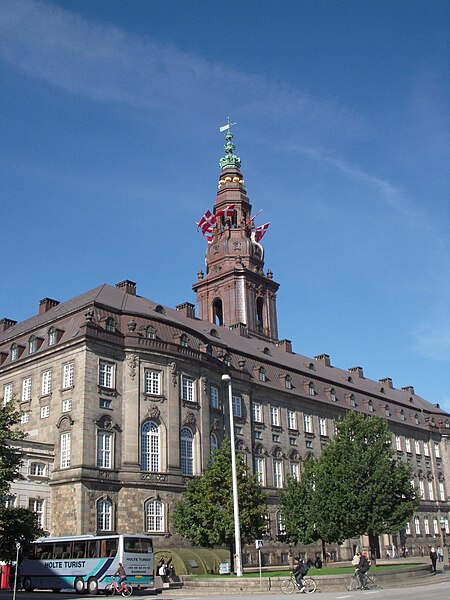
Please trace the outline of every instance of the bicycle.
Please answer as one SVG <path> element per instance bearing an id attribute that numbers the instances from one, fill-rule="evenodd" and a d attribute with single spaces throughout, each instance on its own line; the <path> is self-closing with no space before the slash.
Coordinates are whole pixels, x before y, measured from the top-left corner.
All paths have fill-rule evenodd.
<path id="1" fill-rule="evenodd" d="M 356 571 L 353 575 L 348 575 L 345 581 L 345 586 L 348 591 L 354 591 L 359 589 L 374 590 L 378 589 L 381 587 L 378 579 L 376 575 L 365 573 L 362 577 L 361 581 Z"/>
<path id="2" fill-rule="evenodd" d="M 125 597 L 130 597 L 133 593 L 133 588 L 130 584 L 123 582 L 119 585 L 116 579 L 114 579 L 106 586 L 105 591 L 106 595 L 120 594 Z"/>
<path id="3" fill-rule="evenodd" d="M 292 574 L 289 579 L 283 580 L 280 585 L 281 591 L 285 594 L 292 594 L 296 588 L 300 592 L 300 587 L 297 582 L 293 574 Z M 303 577 L 302 583 L 304 588 L 303 593 L 309 594 L 315 592 L 317 588 L 316 582 L 310 577 Z"/>

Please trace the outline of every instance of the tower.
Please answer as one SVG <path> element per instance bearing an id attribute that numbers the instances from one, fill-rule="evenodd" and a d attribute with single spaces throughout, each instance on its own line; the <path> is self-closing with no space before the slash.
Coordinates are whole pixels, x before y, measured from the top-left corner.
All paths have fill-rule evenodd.
<path id="1" fill-rule="evenodd" d="M 273 280 L 271 270 L 264 274 L 264 250 L 260 240 L 267 226 L 256 228 L 251 213 L 252 206 L 247 195 L 242 174 L 240 169 L 241 161 L 234 153 L 235 147 L 232 141 L 231 124 L 228 118 L 228 124 L 220 130 L 226 130 L 225 156 L 219 162 L 221 169 L 213 215 L 208 211 L 199 224 L 208 242 L 206 254 L 206 276 L 201 270 L 198 274 L 198 280 L 192 288 L 196 292 L 199 318 L 215 324 L 241 330 L 244 325 L 250 335 L 273 341 L 278 339 L 276 304 L 276 293 L 280 285 Z"/>

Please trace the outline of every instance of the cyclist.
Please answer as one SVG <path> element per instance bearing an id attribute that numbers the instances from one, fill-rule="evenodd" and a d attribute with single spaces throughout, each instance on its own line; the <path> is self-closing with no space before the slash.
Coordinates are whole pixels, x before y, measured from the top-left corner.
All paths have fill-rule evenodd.
<path id="1" fill-rule="evenodd" d="M 117 570 L 114 576 L 119 578 L 118 579 L 118 584 L 119 588 L 123 588 L 123 585 L 122 585 L 126 578 L 126 573 L 122 563 L 119 563 L 118 566 Z"/>
<path id="2" fill-rule="evenodd" d="M 302 592 L 305 590 L 305 586 L 303 584 L 303 577 L 308 573 L 308 567 L 302 558 L 298 557 L 294 557 L 293 573 L 300 592 Z"/>
<path id="3" fill-rule="evenodd" d="M 359 555 L 359 561 L 355 570 L 357 576 L 360 582 L 362 589 L 366 589 L 365 582 L 366 577 L 365 577 L 367 573 L 370 568 L 370 564 L 368 559 L 365 554 L 358 553 Z"/>

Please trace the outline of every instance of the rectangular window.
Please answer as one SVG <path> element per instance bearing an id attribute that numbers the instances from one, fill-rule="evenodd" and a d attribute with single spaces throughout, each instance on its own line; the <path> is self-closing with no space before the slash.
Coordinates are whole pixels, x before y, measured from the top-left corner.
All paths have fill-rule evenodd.
<path id="1" fill-rule="evenodd" d="M 161 395 L 160 383 L 161 375 L 160 371 L 153 370 L 149 369 L 144 369 L 144 393 L 151 395 Z"/>
<path id="2" fill-rule="evenodd" d="M 433 528 L 434 534 L 436 537 L 439 533 L 438 521 L 437 518 L 433 518 Z"/>
<path id="3" fill-rule="evenodd" d="M 445 491 L 444 484 L 441 480 L 439 483 L 439 492 L 441 502 L 446 500 L 445 495 Z"/>
<path id="4" fill-rule="evenodd" d="M 424 447 L 424 454 L 427 458 L 428 457 L 430 456 L 429 449 L 429 444 L 428 442 L 424 442 L 423 449 Z"/>
<path id="5" fill-rule="evenodd" d="M 262 423 L 262 407 L 260 403 L 256 402 L 252 402 L 252 420 L 255 422 Z"/>
<path id="6" fill-rule="evenodd" d="M 424 481 L 421 479 L 419 479 L 419 494 L 422 499 L 425 498 L 425 490 Z"/>
<path id="7" fill-rule="evenodd" d="M 21 424 L 25 424 L 29 422 L 29 413 L 27 412 L 22 412 L 20 420 Z"/>
<path id="8" fill-rule="evenodd" d="M 429 521 L 428 517 L 424 517 L 424 527 L 425 535 L 429 535 L 430 534 Z"/>
<path id="9" fill-rule="evenodd" d="M 288 428 L 292 430 L 296 430 L 297 429 L 297 425 L 296 412 L 292 410 L 288 410 L 287 412 L 288 424 Z"/>
<path id="10" fill-rule="evenodd" d="M 72 363 L 68 363 L 63 366 L 63 389 L 73 388 L 74 378 L 74 364 Z"/>
<path id="11" fill-rule="evenodd" d="M 428 494 L 429 500 L 433 501 L 434 499 L 434 492 L 433 481 L 430 480 L 427 482 L 428 486 Z"/>
<path id="12" fill-rule="evenodd" d="M 65 433 L 61 434 L 61 444 L 60 465 L 61 469 L 69 468 L 71 463 L 71 435 L 69 431 Z"/>
<path id="13" fill-rule="evenodd" d="M 47 395 L 51 393 L 52 389 L 52 372 L 51 370 L 47 370 L 42 373 L 42 392 L 41 390 L 42 395 Z"/>
<path id="14" fill-rule="evenodd" d="M 310 415 L 306 415 L 306 413 L 303 418 L 304 420 L 304 432 L 308 433 L 312 433 L 313 432 L 312 425 L 312 418 Z"/>
<path id="15" fill-rule="evenodd" d="M 264 458 L 259 457 L 255 457 L 254 462 L 254 470 L 255 474 L 257 477 L 258 482 L 263 486 L 265 485 L 264 464 Z"/>
<path id="16" fill-rule="evenodd" d="M 112 455 L 112 434 L 108 432 L 99 431 L 97 435 L 97 467 L 101 468 L 110 469 L 112 465 L 111 457 Z"/>
<path id="17" fill-rule="evenodd" d="M 282 461 L 280 460 L 274 459 L 273 462 L 273 475 L 274 487 L 277 488 L 282 488 L 283 486 L 282 465 Z"/>
<path id="18" fill-rule="evenodd" d="M 242 406 L 241 397 L 239 396 L 232 396 L 233 414 L 234 417 L 242 417 Z"/>
<path id="19" fill-rule="evenodd" d="M 243 430 L 242 426 L 238 425 L 235 425 L 234 427 L 235 435 L 242 435 L 243 431 Z"/>
<path id="20" fill-rule="evenodd" d="M 271 406 L 270 409 L 271 426 L 278 426 L 280 425 L 279 412 L 279 407 L 275 407 Z"/>
<path id="21" fill-rule="evenodd" d="M 396 449 L 397 451 L 401 451 L 402 449 L 401 441 L 401 437 L 397 435 L 395 437 Z"/>
<path id="22" fill-rule="evenodd" d="M 99 402 L 99 406 L 102 408 L 111 409 L 112 407 L 112 402 L 110 399 L 100 398 Z"/>
<path id="23" fill-rule="evenodd" d="M 298 442 L 296 437 L 290 437 L 289 440 L 289 444 L 293 446 L 297 446 L 297 444 Z"/>
<path id="24" fill-rule="evenodd" d="M 449 521 L 446 517 L 444 520 L 445 526 L 445 530 L 446 534 L 449 534 L 450 533 L 449 528 Z"/>
<path id="25" fill-rule="evenodd" d="M 50 406 L 48 405 L 46 405 L 41 407 L 41 419 L 48 418 L 50 415 Z"/>
<path id="26" fill-rule="evenodd" d="M 435 450 L 435 454 L 436 458 L 440 458 L 440 448 L 438 443 L 434 443 Z"/>
<path id="27" fill-rule="evenodd" d="M 415 447 L 415 453 L 417 454 L 421 454 L 420 446 L 420 442 L 417 440 L 416 439 L 414 443 Z"/>
<path id="28" fill-rule="evenodd" d="M 420 522 L 418 517 L 415 517 L 414 521 L 415 525 L 415 529 L 416 535 L 420 535 Z"/>
<path id="29" fill-rule="evenodd" d="M 44 519 L 44 500 L 31 498 L 29 500 L 29 509 L 36 514 L 38 524 L 41 528 L 45 526 Z"/>
<path id="30" fill-rule="evenodd" d="M 103 361 L 99 361 L 99 386 L 106 388 L 113 389 L 114 387 L 114 364 Z"/>
<path id="31" fill-rule="evenodd" d="M 219 409 L 219 391 L 218 387 L 210 385 L 210 400 L 211 408 L 215 409 Z"/>
<path id="32" fill-rule="evenodd" d="M 4 406 L 13 399 L 13 383 L 9 383 L 4 385 L 3 404 Z"/>
<path id="33" fill-rule="evenodd" d="M 407 522 L 405 528 L 405 533 L 408 535 L 412 534 L 411 533 L 411 529 L 410 524 L 411 523 Z"/>
<path id="34" fill-rule="evenodd" d="M 262 432 L 258 430 L 254 430 L 256 431 L 253 431 L 253 438 L 256 439 L 262 439 Z"/>
<path id="35" fill-rule="evenodd" d="M 305 443 L 307 449 L 312 449 L 313 445 L 312 447 L 312 441 L 308 440 L 306 440 Z"/>
<path id="36" fill-rule="evenodd" d="M 319 418 L 319 432 L 321 436 L 327 436 L 327 428 L 326 419 L 324 418 Z"/>
<path id="37" fill-rule="evenodd" d="M 278 434 L 273 434 L 272 437 L 272 441 L 275 443 L 280 443 L 281 439 L 281 436 Z"/>
<path id="38" fill-rule="evenodd" d="M 195 381 L 191 378 L 183 375 L 182 378 L 182 401 L 195 402 L 194 389 L 194 385 Z"/>
<path id="39" fill-rule="evenodd" d="M 72 408 L 72 400 L 70 399 L 66 399 L 62 401 L 62 412 L 70 412 Z"/>
<path id="40" fill-rule="evenodd" d="M 406 438 L 405 441 L 405 445 L 406 451 L 407 453 L 411 453 L 411 440 L 408 438 Z"/>
<path id="41" fill-rule="evenodd" d="M 31 377 L 27 377 L 22 380 L 22 401 L 27 401 L 31 400 L 32 381 Z"/>
<path id="42" fill-rule="evenodd" d="M 45 470 L 45 465 L 42 463 L 37 463 L 33 462 L 30 466 L 30 475 L 37 476 L 44 476 Z"/>
<path id="43" fill-rule="evenodd" d="M 295 462 L 291 462 L 290 467 L 290 474 L 293 480 L 299 481 L 300 477 L 300 472 L 299 463 Z"/>

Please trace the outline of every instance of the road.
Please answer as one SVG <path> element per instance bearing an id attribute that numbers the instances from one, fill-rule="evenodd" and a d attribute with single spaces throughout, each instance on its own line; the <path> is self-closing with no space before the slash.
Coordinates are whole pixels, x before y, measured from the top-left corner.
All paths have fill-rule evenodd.
<path id="1" fill-rule="evenodd" d="M 448 600 L 450 596 L 450 580 L 409 587 L 399 589 L 382 589 L 374 591 L 365 591 L 345 592 L 341 591 L 323 592 L 318 591 L 313 595 L 308 596 L 302 595 L 291 595 L 299 600 L 307 597 L 321 600 Z M 193 594 L 183 590 L 171 591 L 165 590 L 160 594 L 149 594 L 143 591 L 136 592 L 132 597 L 138 600 L 153 600 L 157 598 L 161 600 L 200 600 L 204 598 L 216 598 L 220 600 L 226 598 L 234 600 L 247 600 L 252 597 L 256 600 L 286 600 L 286 596 L 281 593 L 252 593 L 230 594 L 212 594 L 208 592 L 204 594 Z M 93 596 L 85 594 L 79 595 L 72 593 L 31 592 L 33 593 L 18 592 L 15 600 L 76 600 L 93 600 Z M 0 600 L 12 600 L 13 592 L 0 591 Z M 105 595 L 98 595 L 99 600 L 104 599 Z"/>

